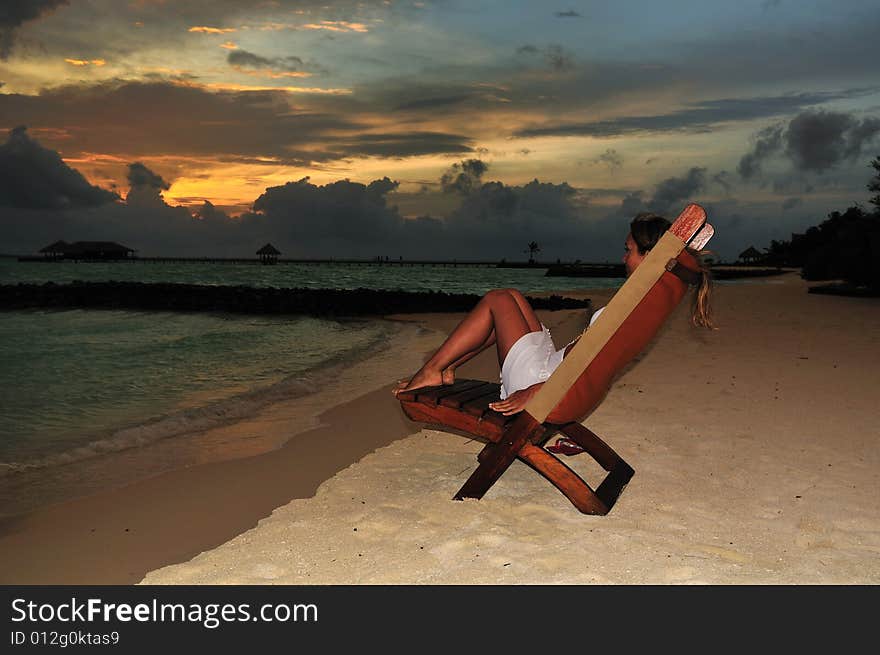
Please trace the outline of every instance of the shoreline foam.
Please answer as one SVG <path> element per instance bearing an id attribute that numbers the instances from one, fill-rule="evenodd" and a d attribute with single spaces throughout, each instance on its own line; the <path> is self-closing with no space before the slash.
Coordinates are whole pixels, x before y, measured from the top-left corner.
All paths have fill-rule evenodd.
<path id="1" fill-rule="evenodd" d="M 395 336 L 393 329 L 365 344 L 357 346 L 310 367 L 264 386 L 241 390 L 237 393 L 209 400 L 203 404 L 170 408 L 166 413 L 107 429 L 105 436 L 60 452 L 48 454 L 24 461 L 0 461 L 0 481 L 6 476 L 26 471 L 70 464 L 92 457 L 143 446 L 165 439 L 181 437 L 230 424 L 248 417 L 266 405 L 315 392 L 314 387 L 320 387 L 332 381 L 338 369 L 369 358 L 384 348 Z"/>

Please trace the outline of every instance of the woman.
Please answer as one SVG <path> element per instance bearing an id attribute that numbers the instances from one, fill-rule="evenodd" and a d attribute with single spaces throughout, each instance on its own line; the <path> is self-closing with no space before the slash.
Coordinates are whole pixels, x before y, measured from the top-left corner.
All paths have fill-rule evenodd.
<path id="1" fill-rule="evenodd" d="M 429 386 L 450 385 L 455 381 L 455 369 L 491 345 L 496 345 L 502 380 L 500 400 L 489 404 L 490 408 L 505 415 L 510 415 L 521 411 L 576 343 L 576 339 L 560 350 L 556 350 L 548 330 L 541 323 L 524 296 L 514 288 L 489 291 L 454 330 L 436 352 L 411 379 L 400 382 L 393 394 Z M 632 220 L 625 242 L 623 262 L 629 277 L 670 226 L 669 220 L 655 214 L 641 213 Z M 711 278 L 698 253 L 689 249 L 701 267 L 701 280 L 695 291 L 692 306 L 692 321 L 694 325 L 711 328 L 710 306 Z M 601 312 L 603 307 L 592 316 L 591 326 Z"/>

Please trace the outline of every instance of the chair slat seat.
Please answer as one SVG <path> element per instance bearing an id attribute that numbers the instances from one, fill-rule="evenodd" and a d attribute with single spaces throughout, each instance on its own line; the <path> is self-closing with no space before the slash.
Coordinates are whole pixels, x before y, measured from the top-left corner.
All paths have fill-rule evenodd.
<path id="1" fill-rule="evenodd" d="M 480 381 L 480 384 L 474 386 L 457 393 L 444 397 L 440 402 L 441 405 L 459 410 L 463 405 L 472 400 L 490 394 L 494 394 L 498 396 L 500 385 L 487 382 Z"/>
<path id="2" fill-rule="evenodd" d="M 481 381 L 464 379 L 462 380 L 457 380 L 455 384 L 427 388 L 417 394 L 418 401 L 435 406 L 445 397 L 476 387 L 481 386 Z"/>
<path id="3" fill-rule="evenodd" d="M 477 397 L 473 398 L 462 404 L 461 410 L 470 415 L 479 418 L 483 417 L 486 412 L 490 411 L 488 407 L 489 403 L 497 401 L 499 398 L 497 390 L 486 389 L 483 394 Z"/>

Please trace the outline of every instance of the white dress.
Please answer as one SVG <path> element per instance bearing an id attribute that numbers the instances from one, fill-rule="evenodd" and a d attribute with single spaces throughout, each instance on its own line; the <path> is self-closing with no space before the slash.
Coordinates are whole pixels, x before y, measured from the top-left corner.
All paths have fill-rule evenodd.
<path id="1" fill-rule="evenodd" d="M 547 380 L 563 360 L 566 347 L 557 351 L 548 329 L 542 324 L 542 330 L 525 334 L 516 341 L 507 354 L 502 365 L 500 377 L 501 381 L 500 396 L 502 400 L 514 392 Z M 603 306 L 594 313 L 590 321 L 591 327 L 604 308 Z"/>

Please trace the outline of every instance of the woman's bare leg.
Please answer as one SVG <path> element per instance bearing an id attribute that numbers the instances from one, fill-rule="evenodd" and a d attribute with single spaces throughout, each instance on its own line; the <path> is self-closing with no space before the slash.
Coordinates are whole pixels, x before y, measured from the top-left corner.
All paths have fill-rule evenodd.
<path id="1" fill-rule="evenodd" d="M 442 371 L 443 384 L 450 385 L 454 383 L 455 379 L 455 370 L 460 366 L 474 357 L 490 346 L 495 344 L 496 340 L 494 328 L 489 336 L 483 344 L 476 349 L 470 352 L 465 354 Z"/>
<path id="2" fill-rule="evenodd" d="M 441 371 L 441 376 L 442 384 L 448 386 L 454 384 L 455 380 L 455 370 L 461 365 L 468 361 L 487 348 L 495 343 L 496 340 L 494 328 L 486 341 L 475 350 L 467 353 Z M 408 386 L 412 378 L 408 378 L 398 381 L 397 386 L 398 390 L 402 390 Z"/>
<path id="3" fill-rule="evenodd" d="M 455 378 L 454 370 L 471 359 L 484 350 L 495 343 L 496 339 L 494 329 L 487 339 L 479 348 L 464 355 L 442 371 L 442 378 L 444 386 L 454 384 Z M 524 296 L 519 290 L 511 288 L 502 290 L 511 294 L 519 306 L 521 312 L 530 326 L 535 325 L 540 329 L 540 322 L 535 314 L 533 309 Z M 499 361 L 503 364 L 503 356 Z"/>
<path id="4" fill-rule="evenodd" d="M 500 365 L 515 342 L 523 335 L 541 329 L 540 323 L 525 299 L 515 290 L 505 289 L 488 292 L 477 305 L 453 331 L 437 351 L 407 383 L 394 391 L 395 395 L 400 391 L 444 384 L 443 372 L 452 367 L 454 376 L 454 368 L 495 342 Z"/>
<path id="5" fill-rule="evenodd" d="M 484 343 L 475 350 L 467 353 L 441 371 L 442 385 L 453 385 L 455 381 L 455 371 L 458 367 L 471 359 L 488 347 L 494 344 L 496 340 L 494 328 Z M 407 387 L 410 382 L 411 378 L 407 378 L 399 381 L 397 387 L 401 390 Z"/>

